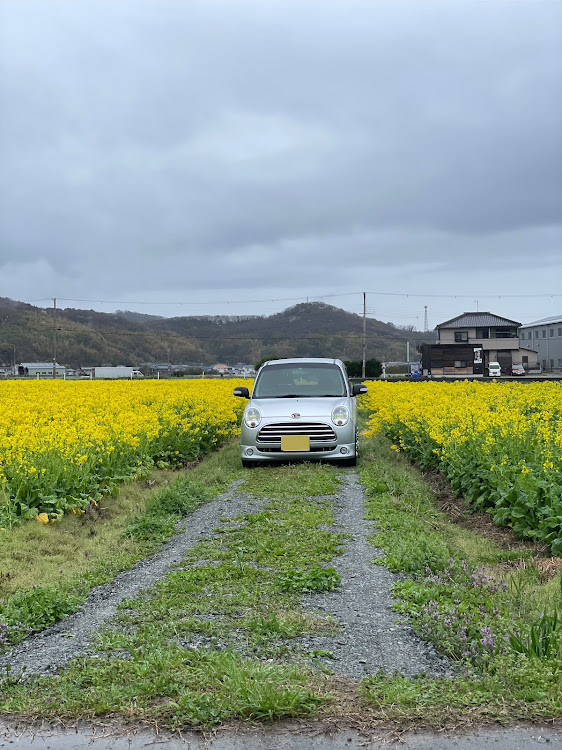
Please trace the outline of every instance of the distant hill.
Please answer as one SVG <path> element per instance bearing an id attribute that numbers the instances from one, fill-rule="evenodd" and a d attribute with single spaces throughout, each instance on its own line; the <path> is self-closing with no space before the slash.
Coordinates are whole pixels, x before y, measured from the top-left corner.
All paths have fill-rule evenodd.
<path id="1" fill-rule="evenodd" d="M 114 314 L 68 308 L 58 310 L 53 320 L 53 308 L 42 308 L 0 297 L 0 363 L 13 363 L 15 346 L 16 361 L 49 361 L 53 359 L 55 327 L 57 343 L 57 358 L 60 363 L 72 367 L 111 364 L 137 365 L 142 362 L 169 361 L 175 363 L 255 362 L 263 357 L 315 356 L 340 357 L 344 359 L 359 359 L 362 355 L 362 317 L 333 306 L 317 302 L 298 304 L 271 316 L 192 316 L 167 318 L 122 310 Z M 422 340 L 433 340 L 434 336 L 406 330 L 367 317 L 366 326 L 367 356 L 388 360 L 403 360 L 406 355 L 406 341 L 410 340 L 413 354 L 415 344 Z"/>
<path id="2" fill-rule="evenodd" d="M 162 319 L 162 316 L 158 316 L 140 313 L 131 311 L 127 311 L 117 310 L 115 315 L 123 318 L 129 321 L 134 322 L 138 322 L 142 324 Z"/>

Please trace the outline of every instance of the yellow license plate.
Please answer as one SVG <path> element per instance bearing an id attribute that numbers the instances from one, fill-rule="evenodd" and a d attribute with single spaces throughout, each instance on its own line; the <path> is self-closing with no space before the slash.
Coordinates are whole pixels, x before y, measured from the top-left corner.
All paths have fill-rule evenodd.
<path id="1" fill-rule="evenodd" d="M 300 452 L 306 452 L 310 451 L 310 440 L 309 436 L 281 436 L 281 451 Z"/>

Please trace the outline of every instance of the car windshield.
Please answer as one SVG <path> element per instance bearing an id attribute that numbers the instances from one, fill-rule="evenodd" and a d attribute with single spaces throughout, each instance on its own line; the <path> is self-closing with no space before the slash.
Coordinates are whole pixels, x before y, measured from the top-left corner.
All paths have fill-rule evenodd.
<path id="1" fill-rule="evenodd" d="M 294 364 L 288 364 L 269 365 L 265 366 L 258 377 L 253 391 L 252 398 L 286 398 L 309 397 L 339 397 L 346 396 L 347 392 L 343 374 L 339 366 L 326 363 Z"/>

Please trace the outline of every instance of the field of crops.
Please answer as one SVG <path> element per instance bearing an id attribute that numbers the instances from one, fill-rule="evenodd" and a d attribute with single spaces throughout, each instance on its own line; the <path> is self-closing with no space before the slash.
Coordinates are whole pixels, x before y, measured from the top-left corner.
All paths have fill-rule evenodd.
<path id="1" fill-rule="evenodd" d="M 446 383 L 401 383 L 371 382 L 363 403 L 371 412 L 369 423 L 370 435 L 381 431 L 391 438 L 397 450 L 403 450 L 426 470 L 438 469 L 448 479 L 456 493 L 465 497 L 473 508 L 491 512 L 497 524 L 511 526 L 518 536 L 548 543 L 555 554 L 562 555 L 562 384 L 552 383 L 509 384 L 462 382 Z"/>
<path id="2" fill-rule="evenodd" d="M 122 481 L 147 474 L 153 466 L 169 466 L 180 465 L 207 453 L 237 432 L 244 403 L 231 394 L 238 381 L 159 381 L 43 381 L 5 382 L 0 384 L 0 528 L 8 528 L 21 519 L 37 518 L 42 523 L 54 521 L 65 513 L 79 513 L 91 500 L 111 491 Z"/>

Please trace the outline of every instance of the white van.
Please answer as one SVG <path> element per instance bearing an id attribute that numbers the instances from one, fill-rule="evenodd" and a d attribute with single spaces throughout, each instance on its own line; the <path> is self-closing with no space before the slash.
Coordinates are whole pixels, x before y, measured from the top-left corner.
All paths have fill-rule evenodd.
<path id="1" fill-rule="evenodd" d="M 500 377 L 502 373 L 500 364 L 497 362 L 490 362 L 488 365 L 488 372 L 490 377 Z"/>

